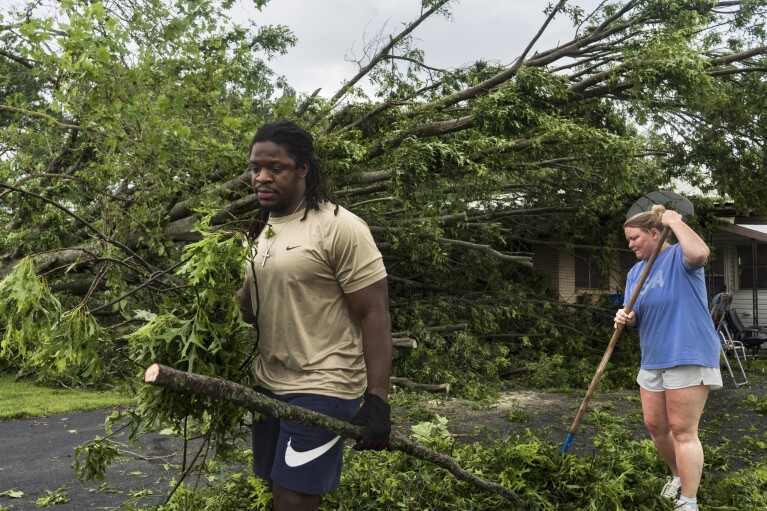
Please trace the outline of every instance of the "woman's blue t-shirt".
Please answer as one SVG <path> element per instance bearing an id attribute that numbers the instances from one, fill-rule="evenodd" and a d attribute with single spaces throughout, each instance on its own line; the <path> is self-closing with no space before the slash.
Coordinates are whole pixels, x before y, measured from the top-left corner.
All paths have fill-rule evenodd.
<path id="1" fill-rule="evenodd" d="M 642 369 L 663 369 L 681 365 L 697 365 L 719 368 L 720 342 L 708 310 L 703 268 L 693 268 L 686 262 L 680 244 L 675 244 L 659 254 L 632 309 L 636 314 L 639 327 Z M 624 306 L 626 305 L 647 263 L 641 260 L 628 272 Z"/>

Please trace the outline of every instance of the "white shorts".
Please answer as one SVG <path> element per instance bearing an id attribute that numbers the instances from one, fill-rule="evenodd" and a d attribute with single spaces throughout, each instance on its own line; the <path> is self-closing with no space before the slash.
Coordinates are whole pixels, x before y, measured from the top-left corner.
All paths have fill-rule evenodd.
<path id="1" fill-rule="evenodd" d="M 702 385 L 707 385 L 711 391 L 719 390 L 723 387 L 721 373 L 719 368 L 712 368 L 696 365 L 681 365 L 665 369 L 640 369 L 636 381 L 643 388 L 652 392 L 662 392 L 665 390 L 678 389 Z"/>

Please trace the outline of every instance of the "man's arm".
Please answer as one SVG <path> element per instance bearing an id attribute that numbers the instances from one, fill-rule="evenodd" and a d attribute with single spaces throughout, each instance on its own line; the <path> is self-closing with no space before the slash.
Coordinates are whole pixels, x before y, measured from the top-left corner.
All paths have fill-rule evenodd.
<path id="1" fill-rule="evenodd" d="M 249 284 L 246 278 L 242 287 L 238 290 L 237 295 L 239 302 L 242 315 L 244 320 L 249 323 L 255 325 L 257 321 L 257 319 L 253 313 L 251 295 L 249 289 Z"/>
<path id="2" fill-rule="evenodd" d="M 363 350 L 367 373 L 367 392 L 378 396 L 385 401 L 388 401 L 389 382 L 391 370 L 392 356 L 391 323 L 389 312 L 389 305 L 387 280 L 385 277 L 364 288 L 346 295 L 350 313 L 352 320 L 361 325 L 363 340 Z"/>
<path id="3" fill-rule="evenodd" d="M 370 449 L 381 450 L 388 447 L 391 427 L 390 406 L 387 404 L 392 355 L 391 326 L 388 304 L 388 292 L 386 277 L 362 289 L 346 295 L 351 318 L 361 326 L 363 339 L 363 351 L 367 375 L 367 388 L 362 406 L 355 416 L 350 420 L 352 424 L 365 426 L 361 437 L 353 447 L 358 450 Z"/>

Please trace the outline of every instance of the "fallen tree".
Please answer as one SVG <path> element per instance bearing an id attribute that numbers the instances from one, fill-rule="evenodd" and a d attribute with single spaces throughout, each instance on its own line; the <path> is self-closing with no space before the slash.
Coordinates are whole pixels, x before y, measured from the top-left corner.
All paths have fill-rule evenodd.
<path id="1" fill-rule="evenodd" d="M 243 233 L 257 212 L 245 170 L 249 141 L 259 124 L 288 116 L 312 130 L 329 185 L 341 202 L 369 224 L 387 267 L 392 324 L 400 344 L 419 348 L 396 351 L 394 374 L 424 385 L 450 384 L 450 393 L 466 397 L 485 397 L 508 368 L 531 367 L 530 376 L 544 378 L 552 372 L 573 384 L 594 345 L 589 303 L 580 310 L 563 302 L 547 281 L 572 269 L 535 266 L 543 250 L 583 258 L 607 276 L 625 210 L 643 193 L 686 181 L 734 202 L 736 211 L 767 210 L 764 113 L 767 108 L 765 0 L 710 2 L 679 0 L 616 0 L 587 14 L 572 1 L 556 1 L 542 13 L 541 24 L 519 48 L 510 48 L 504 64 L 480 61 L 448 69 L 435 69 L 413 39 L 424 19 L 449 13 L 451 1 L 428 0 L 412 25 L 372 43 L 352 80 L 329 96 L 294 90 L 269 71 L 269 58 L 286 51 L 294 39 L 286 27 L 241 27 L 227 19 L 226 2 L 100 2 L 73 0 L 52 6 L 36 3 L 0 12 L 0 255 L 0 360 L 8 370 L 74 386 L 135 377 L 135 370 L 157 362 L 248 384 L 249 375 L 240 368 L 258 347 L 251 329 L 243 323 L 234 297 L 243 277 Z M 173 425 L 209 413 L 221 436 L 234 421 L 213 403 L 168 399 L 139 388 L 139 401 L 155 418 Z M 540 41 L 554 18 L 564 16 L 573 20 L 572 36 L 549 48 Z M 374 92 L 355 88 L 367 78 Z M 696 211 L 706 213 L 705 200 L 697 198 Z"/>

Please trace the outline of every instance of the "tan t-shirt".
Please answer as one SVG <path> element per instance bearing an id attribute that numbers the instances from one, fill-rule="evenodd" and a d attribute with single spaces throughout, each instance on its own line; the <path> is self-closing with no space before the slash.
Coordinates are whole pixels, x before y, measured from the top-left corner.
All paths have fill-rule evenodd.
<path id="1" fill-rule="evenodd" d="M 335 216 L 333 203 L 321 203 L 319 211 L 310 210 L 306 219 L 302 221 L 303 212 L 270 220 L 275 236 L 265 239 L 266 229 L 261 233 L 254 249 L 252 264 L 246 263 L 246 284 L 250 289 L 253 312 L 258 317 L 259 335 L 259 353 L 254 363 L 255 374 L 262 386 L 278 394 L 298 392 L 322 394 L 347 399 L 359 397 L 367 386 L 360 325 L 351 321 L 345 294 L 360 290 L 386 277 L 384 264 L 367 225 L 362 219 L 342 207 Z M 267 248 L 269 256 L 262 266 Z M 252 275 L 252 268 L 256 274 L 255 284 Z"/>

